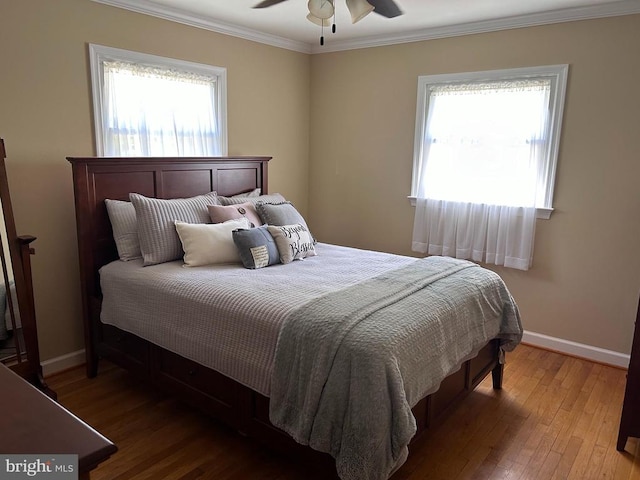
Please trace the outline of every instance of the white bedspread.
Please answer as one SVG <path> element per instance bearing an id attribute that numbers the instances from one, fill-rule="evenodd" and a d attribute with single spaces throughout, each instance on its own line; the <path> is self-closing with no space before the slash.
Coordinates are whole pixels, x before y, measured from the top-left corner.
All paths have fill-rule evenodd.
<path id="1" fill-rule="evenodd" d="M 125 262 L 116 261 L 104 266 L 100 271 L 103 300 L 101 320 L 146 339 L 173 352 L 212 368 L 269 397 L 277 339 L 283 322 L 288 315 L 311 300 L 413 262 L 414 258 L 325 244 L 317 244 L 318 256 L 284 265 L 278 265 L 256 270 L 243 269 L 241 265 L 212 266 L 185 268 L 180 261 L 144 267 L 141 260 Z"/>

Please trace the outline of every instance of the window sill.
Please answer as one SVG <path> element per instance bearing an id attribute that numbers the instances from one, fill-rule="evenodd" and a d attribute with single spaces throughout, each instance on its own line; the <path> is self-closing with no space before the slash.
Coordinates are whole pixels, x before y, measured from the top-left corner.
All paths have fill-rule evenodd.
<path id="1" fill-rule="evenodd" d="M 537 208 L 536 211 L 536 218 L 539 219 L 550 219 L 551 213 L 553 212 L 553 208 L 548 208 L 545 207 L 541 208 Z M 416 203 L 416 197 L 412 196 L 411 196 L 406 197 L 409 199 L 411 206 L 415 207 Z"/>

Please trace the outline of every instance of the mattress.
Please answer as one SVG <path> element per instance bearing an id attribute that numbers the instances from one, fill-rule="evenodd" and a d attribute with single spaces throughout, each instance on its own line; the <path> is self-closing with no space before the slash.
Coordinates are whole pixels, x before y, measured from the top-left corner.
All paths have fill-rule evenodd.
<path id="1" fill-rule="evenodd" d="M 414 262 L 415 258 L 319 243 L 316 247 L 317 256 L 285 265 L 280 264 L 256 270 L 245 269 L 239 264 L 196 267 L 184 267 L 182 260 L 144 267 L 141 260 L 116 261 L 101 267 L 100 276 L 103 297 L 101 321 L 136 335 L 164 348 L 215 370 L 269 397 L 278 336 L 284 320 L 295 311 L 312 300 Z"/>

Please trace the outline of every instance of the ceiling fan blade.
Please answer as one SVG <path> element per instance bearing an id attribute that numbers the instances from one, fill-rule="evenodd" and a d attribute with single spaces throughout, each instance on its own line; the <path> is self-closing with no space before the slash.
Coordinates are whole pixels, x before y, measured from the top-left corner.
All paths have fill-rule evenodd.
<path id="1" fill-rule="evenodd" d="M 368 0 L 368 2 L 375 7 L 374 13 L 376 13 L 388 18 L 392 18 L 404 14 L 393 0 Z"/>
<path id="2" fill-rule="evenodd" d="M 282 2 L 286 0 L 263 0 L 263 1 L 253 6 L 252 8 L 264 8 L 272 6 Z"/>

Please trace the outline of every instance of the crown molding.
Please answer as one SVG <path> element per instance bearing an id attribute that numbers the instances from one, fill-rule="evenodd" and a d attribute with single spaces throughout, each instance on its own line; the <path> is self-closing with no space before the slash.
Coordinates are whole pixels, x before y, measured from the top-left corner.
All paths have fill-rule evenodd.
<path id="1" fill-rule="evenodd" d="M 212 18 L 196 16 L 185 11 L 157 5 L 147 0 L 90 0 L 94 2 L 124 9 L 195 27 L 268 45 L 304 53 L 311 53 L 311 44 L 269 34 L 227 23 Z"/>
<path id="2" fill-rule="evenodd" d="M 183 24 L 272 46 L 309 54 L 316 54 L 408 43 L 519 28 L 599 18 L 636 14 L 640 14 L 640 0 L 623 0 L 616 2 L 564 9 L 532 14 L 447 26 L 422 29 L 395 34 L 386 34 L 340 41 L 333 40 L 323 46 L 292 40 L 227 23 L 208 17 L 199 17 L 181 10 L 160 6 L 147 0 L 91 0 L 91 1 L 148 15 Z"/>
<path id="3" fill-rule="evenodd" d="M 540 13 L 523 15 L 491 20 L 417 30 L 395 34 L 366 37 L 342 41 L 332 41 L 322 46 L 312 45 L 311 52 L 315 54 L 391 45 L 475 34 L 558 23 L 634 14 L 640 13 L 640 0 L 624 0 L 622 1 L 596 5 L 563 9 Z"/>

